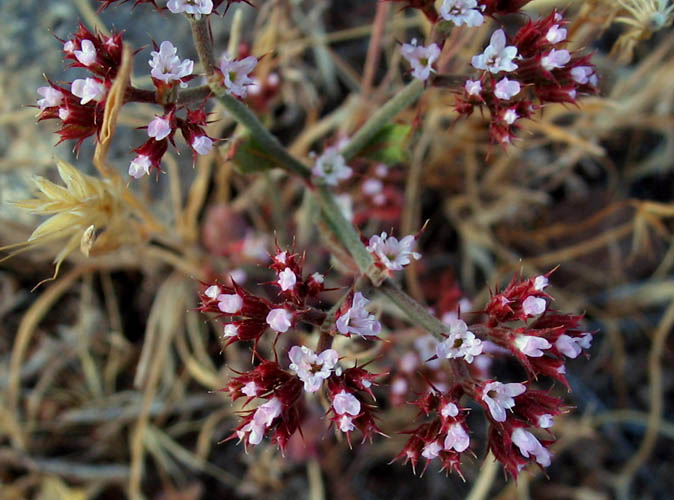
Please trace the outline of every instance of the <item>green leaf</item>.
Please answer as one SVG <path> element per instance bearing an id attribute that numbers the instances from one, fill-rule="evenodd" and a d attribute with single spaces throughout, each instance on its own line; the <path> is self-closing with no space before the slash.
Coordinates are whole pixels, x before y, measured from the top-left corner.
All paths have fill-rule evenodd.
<path id="1" fill-rule="evenodd" d="M 279 166 L 274 162 L 274 158 L 267 153 L 252 137 L 246 135 L 237 141 L 237 143 L 233 146 L 234 150 L 232 160 L 238 172 L 245 174 L 257 173 L 269 170 Z"/>
<path id="2" fill-rule="evenodd" d="M 408 157 L 407 147 L 411 128 L 409 125 L 397 124 L 388 124 L 373 137 L 373 138 L 361 151 L 359 155 L 388 165 L 392 165 L 406 162 Z"/>

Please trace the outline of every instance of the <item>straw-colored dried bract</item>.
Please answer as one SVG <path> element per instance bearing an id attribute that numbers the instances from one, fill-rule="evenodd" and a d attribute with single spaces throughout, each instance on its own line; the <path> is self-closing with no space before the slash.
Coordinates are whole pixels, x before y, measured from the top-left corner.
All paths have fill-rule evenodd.
<path id="1" fill-rule="evenodd" d="M 56 265 L 52 279 L 56 277 L 63 261 L 79 247 L 86 257 L 105 254 L 127 244 L 139 243 L 140 239 L 139 228 L 131 216 L 119 194 L 109 181 L 96 178 L 82 173 L 65 161 L 57 160 L 57 170 L 64 185 L 60 185 L 39 176 L 34 177 L 33 182 L 37 190 L 36 198 L 13 202 L 16 206 L 33 214 L 50 216 L 34 230 L 27 241 L 0 248 L 0 251 L 13 250 L 5 259 L 31 249 L 42 246 L 55 247 L 58 241 L 61 246 L 53 261 Z"/>

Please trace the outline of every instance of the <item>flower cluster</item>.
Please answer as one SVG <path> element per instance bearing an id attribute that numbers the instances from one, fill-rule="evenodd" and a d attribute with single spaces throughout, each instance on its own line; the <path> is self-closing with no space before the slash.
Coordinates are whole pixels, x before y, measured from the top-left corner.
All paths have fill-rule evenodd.
<path id="1" fill-rule="evenodd" d="M 200 311 L 216 313 L 225 319 L 224 334 L 228 345 L 238 341 L 253 341 L 256 345 L 262 335 L 270 328 L 278 334 L 285 333 L 301 321 L 311 325 L 320 325 L 325 317 L 325 313 L 311 306 L 319 294 L 325 290 L 324 276 L 317 272 L 305 277 L 303 273 L 304 258 L 297 254 L 282 250 L 277 246 L 269 267 L 276 273 L 277 279 L 270 283 L 278 289 L 278 294 L 274 301 L 253 295 L 235 282 L 230 286 L 224 286 L 219 283 L 206 285 L 201 295 Z M 370 301 L 360 292 L 354 292 L 344 303 L 336 317 L 335 331 L 346 336 L 357 335 L 369 338 L 377 336 L 381 329 L 381 325 L 374 315 L 368 312 L 366 308 Z"/>
<path id="2" fill-rule="evenodd" d="M 490 136 L 493 142 L 504 144 L 511 143 L 521 119 L 530 118 L 536 109 L 547 103 L 564 103 L 575 104 L 578 96 L 596 93 L 598 81 L 594 68 L 590 62 L 590 56 L 564 48 L 567 43 L 567 31 L 564 27 L 565 21 L 560 13 L 553 11 L 549 16 L 535 21 L 530 21 L 518 31 L 510 42 L 502 28 L 492 34 L 489 44 L 482 53 L 472 58 L 472 66 L 483 72 L 474 80 L 467 80 L 456 99 L 456 109 L 460 116 L 469 116 L 477 109 L 488 108 L 490 115 Z"/>
<path id="3" fill-rule="evenodd" d="M 416 236 L 412 235 L 408 235 L 400 240 L 392 236 L 388 236 L 386 232 L 382 232 L 381 235 L 375 235 L 371 236 L 368 242 L 367 250 L 375 257 L 377 265 L 382 268 L 387 269 L 389 272 L 402 270 L 406 266 L 410 264 L 412 260 L 420 260 L 421 254 L 415 251 L 416 241 Z"/>
<path id="4" fill-rule="evenodd" d="M 493 343 L 510 351 L 533 378 L 541 374 L 554 378 L 568 386 L 565 376 L 565 357 L 574 358 L 591 346 L 592 334 L 579 327 L 583 316 L 559 313 L 548 308 L 549 295 L 543 291 L 548 285 L 548 276 L 540 276 L 524 281 L 513 280 L 504 291 L 492 296 L 485 310 L 487 317 L 486 325 Z"/>
<path id="5" fill-rule="evenodd" d="M 40 110 L 38 120 L 56 119 L 60 121 L 61 127 L 57 132 L 60 137 L 59 143 L 68 140 L 76 140 L 74 150 L 78 151 L 85 139 L 99 133 L 103 124 L 103 117 L 107 95 L 121 64 L 123 43 L 121 33 L 114 33 L 109 36 L 99 33 L 92 33 L 81 23 L 78 30 L 70 40 L 62 40 L 65 59 L 71 61 L 71 66 L 85 69 L 91 74 L 87 77 L 73 80 L 67 89 L 48 80 L 49 85 L 40 87 L 37 91 L 41 98 L 36 102 Z"/>
<path id="6" fill-rule="evenodd" d="M 227 439 L 237 438 L 247 446 L 260 444 L 264 436 L 269 433 L 276 444 L 284 450 L 289 439 L 298 429 L 306 412 L 306 399 L 302 394 L 319 392 L 326 380 L 328 397 L 331 403 L 329 411 L 333 413 L 332 420 L 340 431 L 346 433 L 349 440 L 351 430 L 360 429 L 364 439 L 371 439 L 374 433 L 381 433 L 375 422 L 374 412 L 376 408 L 364 401 L 366 393 L 374 400 L 371 388 L 378 375 L 356 366 L 343 370 L 338 363 L 338 354 L 334 349 L 328 349 L 319 354 L 305 346 L 294 346 L 289 350 L 290 370 L 284 370 L 277 361 L 263 360 L 251 370 L 234 377 L 222 391 L 228 393 L 233 401 L 246 396 L 244 407 L 256 399 L 266 400 L 254 410 L 243 410 L 241 422 Z"/>
<path id="7" fill-rule="evenodd" d="M 411 436 L 404 447 L 394 460 L 402 460 L 404 464 L 409 462 L 415 470 L 418 462 L 422 457 L 426 460 L 424 471 L 433 459 L 439 458 L 442 464 L 441 470 L 455 471 L 460 474 L 461 454 L 467 451 L 470 445 L 470 439 L 467 426 L 465 421 L 468 414 L 467 409 L 460 407 L 459 401 L 463 393 L 463 388 L 457 384 L 444 394 L 433 388 L 413 402 L 420 409 L 419 414 L 428 417 L 432 415 L 432 419 L 413 430 L 403 432 Z"/>
<path id="8" fill-rule="evenodd" d="M 457 93 L 455 108 L 461 118 L 469 116 L 477 109 L 490 111 L 490 141 L 503 145 L 510 144 L 521 126 L 521 120 L 530 118 L 535 111 L 547 103 L 563 103 L 574 104 L 579 96 L 597 93 L 598 78 L 587 54 L 567 50 L 567 31 L 563 16 L 555 10 L 544 18 L 529 22 L 518 30 L 510 42 L 503 28 L 494 31 L 488 45 L 481 54 L 472 57 L 471 65 L 481 72 L 476 78 L 467 80 Z M 475 27 L 483 24 L 485 16 L 494 16 L 518 12 L 528 1 L 443 0 L 438 15 L 433 2 L 407 2 L 407 6 L 422 10 L 433 22 L 439 21 L 459 26 Z M 435 71 L 434 65 L 441 55 L 441 47 L 436 43 L 421 47 L 415 39 L 402 45 L 401 54 L 411 65 L 413 78 L 428 80 Z"/>
<path id="9" fill-rule="evenodd" d="M 581 316 L 565 314 L 550 309 L 548 302 L 551 298 L 545 291 L 549 284 L 547 274 L 526 280 L 514 279 L 501 293 L 494 293 L 483 311 L 474 313 L 482 315 L 481 321 L 468 326 L 463 320 L 452 314 L 447 317 L 448 329 L 445 342 L 435 343 L 435 356 L 428 357 L 430 349 L 426 347 L 426 365 L 447 359 L 453 374 L 451 387 L 443 380 L 437 384 L 426 375 L 430 388 L 415 403 L 427 418 L 433 411 L 436 416 L 409 433 L 411 437 L 397 458 L 415 465 L 421 457 L 429 461 L 439 457 L 443 469 L 459 470 L 461 453 L 469 448 L 469 432 L 465 419 L 465 411 L 460 409 L 459 402 L 471 399 L 482 407 L 489 422 L 489 447 L 511 475 L 515 476 L 530 460 L 543 467 L 550 465 L 551 457 L 548 447 L 553 438 L 548 429 L 553 426 L 554 418 L 563 411 L 562 401 L 548 392 L 531 388 L 529 384 L 541 374 L 566 384 L 564 356 L 574 358 L 591 345 L 592 334 L 579 328 Z M 475 366 L 475 360 L 483 357 L 486 351 L 495 356 L 507 356 L 517 361 L 529 374 L 529 383 L 506 382 L 484 377 L 484 371 Z M 545 439 L 535 437 L 536 429 L 545 434 Z M 406 379 L 398 377 L 391 384 L 400 383 Z"/>

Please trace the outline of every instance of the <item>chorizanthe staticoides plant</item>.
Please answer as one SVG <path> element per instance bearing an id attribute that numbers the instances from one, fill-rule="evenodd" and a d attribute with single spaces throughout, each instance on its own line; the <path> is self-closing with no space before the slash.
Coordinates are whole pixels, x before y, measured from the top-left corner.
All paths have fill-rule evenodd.
<path id="1" fill-rule="evenodd" d="M 316 216 L 351 283 L 329 307 L 326 284 L 332 269 L 307 268 L 305 254 L 277 243 L 271 253 L 266 294 L 244 284 L 240 275 L 203 278 L 199 283 L 200 312 L 221 321 L 223 345 L 242 344 L 251 348 L 250 369 L 237 372 L 221 389 L 234 401 L 243 399 L 239 422 L 224 440 L 238 440 L 246 450 L 271 439 L 283 453 L 313 408 L 322 406 L 325 424 L 352 444 L 356 435 L 364 442 L 402 432 L 410 437 L 393 459 L 414 467 L 424 458 L 424 469 L 437 458 L 441 469 L 461 474 L 461 464 L 486 446 L 513 478 L 530 462 L 545 468 L 551 464 L 554 418 L 568 409 L 560 398 L 540 386 L 550 379 L 568 388 L 565 360 L 588 352 L 594 335 L 582 327 L 582 316 L 557 310 L 549 292 L 551 273 L 528 277 L 517 275 L 502 289 L 495 288 L 481 310 L 460 296 L 440 319 L 402 290 L 396 278 L 405 267 L 423 259 L 418 246 L 420 235 L 362 234 L 339 193 L 340 185 L 363 175 L 362 194 L 385 215 L 399 202 L 386 187 L 387 165 L 368 161 L 366 152 L 402 109 L 413 105 L 427 88 L 460 81 L 447 90 L 459 119 L 479 112 L 489 117 L 488 134 L 494 146 L 515 148 L 518 135 L 549 102 L 576 105 L 579 97 L 598 93 L 598 77 L 588 53 L 569 49 L 565 16 L 558 9 L 537 20 L 521 16 L 518 29 L 494 28 L 487 45 L 470 59 L 471 74 L 458 77 L 441 74 L 448 33 L 457 28 L 474 29 L 487 23 L 500 24 L 504 15 L 521 13 L 526 1 L 458 0 L 410 0 L 397 2 L 404 8 L 420 10 L 432 25 L 428 41 L 413 39 L 399 47 L 412 80 L 348 137 L 339 137 L 308 158 L 294 157 L 257 116 L 279 92 L 282 75 L 258 73 L 261 56 L 246 49 L 229 52 L 213 45 L 210 26 L 235 3 L 254 9 L 246 0 L 137 0 L 133 6 L 184 15 L 190 24 L 202 71 L 170 40 L 154 41 L 149 54 L 129 50 L 121 31 L 106 35 L 80 25 L 72 37 L 62 41 L 65 60 L 84 74 L 68 84 L 51 81 L 38 90 L 38 120 L 57 121 L 59 141 L 72 141 L 77 152 L 86 139 L 97 142 L 96 162 L 102 179 L 86 176 L 62 161 L 58 171 L 65 186 L 37 178 L 38 198 L 17 203 L 20 207 L 51 217 L 37 228 L 23 248 L 65 238 L 65 246 L 56 258 L 57 270 L 65 258 L 79 247 L 86 256 L 113 251 L 122 246 L 141 244 L 164 230 L 132 194 L 135 180 L 165 175 L 162 165 L 168 148 L 188 147 L 194 164 L 198 157 L 226 147 L 230 156 L 246 151 L 299 179 L 318 210 Z M 392 323 L 372 310 L 375 300 L 383 297 L 429 335 L 419 338 L 414 353 L 388 349 L 389 368 L 380 372 L 341 353 L 336 345 L 397 342 Z M 144 127 L 147 139 L 131 148 L 126 178 L 102 166 L 118 108 L 133 101 L 156 105 L 155 117 Z M 247 133 L 248 141 L 226 144 L 226 138 L 209 136 L 209 106 L 216 100 Z M 381 405 L 413 404 L 418 408 L 417 420 L 402 428 L 389 428 L 377 418 Z M 504 356 L 520 364 L 524 377 L 507 381 L 490 373 L 490 359 Z M 154 89 L 140 89 L 129 84 L 129 67 L 133 58 L 145 58 Z M 488 423 L 487 443 L 478 443 L 468 422 L 469 413 L 481 412 Z M 125 2 L 100 0 L 101 10 Z M 313 332 L 298 342 L 296 331 Z"/>

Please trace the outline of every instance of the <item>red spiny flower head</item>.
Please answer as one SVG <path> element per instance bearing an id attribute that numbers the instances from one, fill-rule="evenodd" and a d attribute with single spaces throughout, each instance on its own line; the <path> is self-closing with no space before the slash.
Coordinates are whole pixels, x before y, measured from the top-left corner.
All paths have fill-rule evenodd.
<path id="1" fill-rule="evenodd" d="M 180 129 L 183 136 L 193 153 L 193 162 L 195 162 L 198 155 L 204 155 L 209 153 L 212 148 L 215 140 L 206 134 L 205 128 L 207 124 L 207 115 L 203 104 L 200 108 L 193 110 L 187 110 L 185 119 L 177 119 L 177 125 Z"/>
<path id="2" fill-rule="evenodd" d="M 502 29 L 495 31 L 483 53 L 473 57 L 472 66 L 484 72 L 477 80 L 468 80 L 456 99 L 455 108 L 460 116 L 470 116 L 476 108 L 486 107 L 491 115 L 490 134 L 492 142 L 504 144 L 511 143 L 522 119 L 530 118 L 536 109 L 549 102 L 576 103 L 577 96 L 596 93 L 598 81 L 594 68 L 590 62 L 590 56 L 565 49 L 568 42 L 563 16 L 555 10 L 549 16 L 535 21 L 530 21 L 517 32 L 510 42 Z M 493 9 L 519 9 L 523 2 L 490 2 L 485 12 L 490 16 Z"/>
<path id="3" fill-rule="evenodd" d="M 531 426 L 540 428 L 547 429 L 553 426 L 555 417 L 563 412 L 562 399 L 551 395 L 547 392 L 538 390 L 529 389 L 515 398 L 515 404 L 514 411 L 516 415 L 525 421 Z"/>
<path id="4" fill-rule="evenodd" d="M 541 467 L 549 467 L 551 460 L 551 454 L 546 447 L 552 442 L 545 440 L 539 440 L 530 431 L 526 430 L 526 423 L 510 420 L 503 424 L 491 424 L 489 431 L 489 447 L 495 456 L 504 466 L 506 470 L 512 477 L 516 478 L 521 469 L 531 461 L 535 461 Z"/>
<path id="5" fill-rule="evenodd" d="M 222 391 L 229 393 L 232 400 L 234 401 L 241 397 L 246 396 L 251 400 L 256 397 L 259 397 L 274 391 L 284 383 L 294 376 L 282 369 L 278 363 L 272 361 L 264 360 L 253 369 L 238 376 L 233 378 Z"/>
<path id="6" fill-rule="evenodd" d="M 343 378 L 347 386 L 356 390 L 366 392 L 374 401 L 375 397 L 372 391 L 372 386 L 377 384 L 373 381 L 377 378 L 387 374 L 373 373 L 368 371 L 361 367 L 354 366 L 343 371 Z"/>
<path id="7" fill-rule="evenodd" d="M 37 100 L 37 104 L 40 110 L 37 120 L 60 119 L 62 127 L 56 132 L 60 137 L 59 143 L 68 140 L 76 140 L 74 150 L 78 152 L 83 141 L 88 137 L 99 134 L 103 123 L 104 109 L 103 103 L 107 92 L 107 86 L 96 79 L 90 78 L 85 80 L 77 80 L 72 84 L 72 92 L 49 81 L 49 86 L 40 87 L 37 92 L 43 97 Z"/>
<path id="8" fill-rule="evenodd" d="M 114 79 L 121 64 L 122 54 L 122 33 L 117 33 L 107 36 L 101 33 L 92 33 L 80 22 L 78 31 L 74 34 L 72 39 L 63 42 L 63 49 L 66 59 L 73 60 L 71 67 L 82 67 L 106 79 Z"/>

